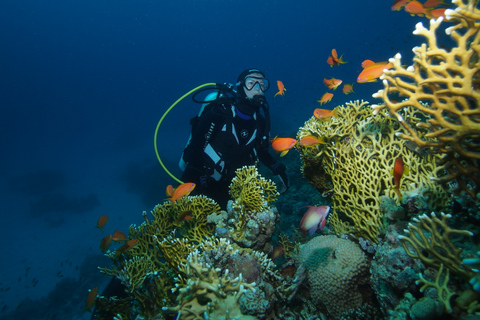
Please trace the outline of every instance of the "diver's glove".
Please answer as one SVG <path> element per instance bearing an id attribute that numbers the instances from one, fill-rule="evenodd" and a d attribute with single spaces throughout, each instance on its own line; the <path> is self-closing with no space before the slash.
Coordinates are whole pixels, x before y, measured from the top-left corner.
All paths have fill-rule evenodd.
<path id="1" fill-rule="evenodd" d="M 287 191 L 289 187 L 289 183 L 287 174 L 286 173 L 286 166 L 281 163 L 277 162 L 271 166 L 271 169 L 274 174 L 278 176 L 278 182 L 281 184 L 278 189 L 280 193 L 283 193 Z"/>

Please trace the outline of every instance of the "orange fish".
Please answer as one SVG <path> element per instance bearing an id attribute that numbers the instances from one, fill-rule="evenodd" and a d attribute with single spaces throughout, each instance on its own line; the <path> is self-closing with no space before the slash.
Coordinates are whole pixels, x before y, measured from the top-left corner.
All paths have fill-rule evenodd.
<path id="1" fill-rule="evenodd" d="M 324 138 L 318 138 L 314 136 L 310 135 L 302 138 L 299 142 L 300 145 L 305 146 L 313 146 L 319 144 L 326 144 L 326 142 L 322 139 Z"/>
<path id="2" fill-rule="evenodd" d="M 325 102 L 326 103 L 330 102 L 334 95 L 332 93 L 328 92 L 326 92 L 321 98 L 321 99 L 316 102 L 319 102 L 322 106 Z"/>
<path id="3" fill-rule="evenodd" d="M 103 234 L 103 228 L 106 224 L 108 221 L 108 215 L 103 215 L 98 219 L 96 227 L 100 229 L 102 232 Z"/>
<path id="4" fill-rule="evenodd" d="M 398 11 L 405 7 L 405 6 L 410 0 L 395 0 L 391 7 L 391 10 L 394 11 Z"/>
<path id="5" fill-rule="evenodd" d="M 371 60 L 365 60 L 362 64 L 363 70 L 359 75 L 357 79 L 357 83 L 373 82 L 378 80 L 376 79 L 382 76 L 384 70 L 393 68 L 393 65 L 389 62 L 380 62 L 376 63 Z"/>
<path id="6" fill-rule="evenodd" d="M 320 225 L 320 229 L 323 229 L 326 223 L 326 218 L 328 215 L 330 208 L 329 206 L 308 206 L 309 208 L 303 217 L 300 223 L 300 230 L 303 234 L 304 237 L 307 231 L 308 231 L 310 235 L 314 234 Z"/>
<path id="7" fill-rule="evenodd" d="M 171 197 L 166 200 L 169 200 L 175 203 L 175 201 L 185 196 L 188 196 L 194 189 L 196 185 L 195 183 L 184 183 L 175 188 L 174 190 L 172 186 L 168 186 L 167 189 L 167 195 Z"/>
<path id="8" fill-rule="evenodd" d="M 275 138 L 271 140 L 272 146 L 272 148 L 278 153 L 280 153 L 280 157 L 281 157 L 285 156 L 288 152 L 288 151 L 294 147 L 297 142 L 297 140 L 292 138 L 279 138 Z"/>
<path id="9" fill-rule="evenodd" d="M 192 210 L 187 210 L 182 212 L 181 212 L 176 219 L 176 220 L 173 224 L 176 226 L 181 226 L 181 223 L 186 220 L 189 221 L 193 220 L 192 215 Z"/>
<path id="10" fill-rule="evenodd" d="M 333 78 L 330 79 L 324 78 L 323 83 L 330 89 L 336 90 L 336 89 L 342 82 L 342 80 Z"/>
<path id="11" fill-rule="evenodd" d="M 138 242 L 138 239 L 132 239 L 128 241 L 117 250 L 118 252 L 123 253 L 135 246 Z"/>
<path id="12" fill-rule="evenodd" d="M 438 9 L 434 9 L 427 12 L 427 18 L 432 19 L 432 18 L 436 19 L 440 17 L 445 17 L 445 11 L 448 9 L 444 8 L 436 8 Z"/>
<path id="13" fill-rule="evenodd" d="M 168 197 L 172 197 L 174 193 L 174 189 L 172 185 L 168 185 L 166 188 L 166 194 Z"/>
<path id="14" fill-rule="evenodd" d="M 400 182 L 402 177 L 404 173 L 404 163 L 403 158 L 399 157 L 395 160 L 393 172 L 394 184 L 395 185 L 394 190 L 397 194 L 400 199 L 402 197 L 400 189 Z"/>
<path id="15" fill-rule="evenodd" d="M 91 312 L 91 309 L 92 307 L 95 303 L 98 291 L 98 287 L 96 287 L 94 288 L 89 290 L 89 293 L 86 300 L 86 307 L 84 311 L 88 311 Z"/>
<path id="16" fill-rule="evenodd" d="M 342 58 L 343 56 L 343 55 L 338 58 L 338 55 L 336 49 L 332 49 L 331 54 L 332 55 L 328 57 L 327 62 L 331 67 L 336 66 L 340 64 L 343 64 L 348 62 L 344 62 Z"/>
<path id="17" fill-rule="evenodd" d="M 274 248 L 270 256 L 272 260 L 274 260 L 282 256 L 283 254 L 283 246 L 278 246 Z"/>
<path id="18" fill-rule="evenodd" d="M 113 241 L 117 241 L 115 242 L 122 241 L 126 241 L 127 237 L 122 231 L 118 230 L 117 231 L 116 230 L 112 236 L 111 236 Z"/>
<path id="19" fill-rule="evenodd" d="M 100 246 L 101 251 L 104 253 L 107 251 L 110 246 L 112 242 L 112 235 L 108 235 L 102 239 Z"/>
<path id="20" fill-rule="evenodd" d="M 420 16 L 424 16 L 427 14 L 427 10 L 423 5 L 423 4 L 418 1 L 414 0 L 411 0 L 404 8 L 404 10 L 409 13 L 413 16 L 417 15 Z"/>
<path id="21" fill-rule="evenodd" d="M 284 96 L 286 89 L 283 84 L 282 81 L 278 80 L 277 81 L 277 86 L 279 91 L 273 96 L 276 97 L 278 95 Z"/>
<path id="22" fill-rule="evenodd" d="M 342 87 L 342 92 L 347 95 L 354 92 L 353 89 L 353 84 L 344 84 L 343 89 Z"/>
<path id="23" fill-rule="evenodd" d="M 333 116 L 337 116 L 336 113 L 336 109 L 331 110 L 316 108 L 313 113 L 315 117 L 319 120 L 324 120 L 328 118 Z"/>
<path id="24" fill-rule="evenodd" d="M 428 0 L 422 5 L 426 8 L 430 8 L 435 7 L 442 5 L 446 5 L 446 3 L 442 0 Z"/>

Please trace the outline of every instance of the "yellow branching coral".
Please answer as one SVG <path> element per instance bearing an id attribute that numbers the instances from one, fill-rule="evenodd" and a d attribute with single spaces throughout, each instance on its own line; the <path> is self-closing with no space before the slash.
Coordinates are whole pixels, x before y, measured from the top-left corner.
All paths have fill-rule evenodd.
<path id="1" fill-rule="evenodd" d="M 196 251 L 189 255 L 186 273 L 187 280 L 186 284 L 175 287 L 172 291 L 178 291 L 177 301 L 178 305 L 174 307 L 164 307 L 163 310 L 167 312 L 177 313 L 177 319 L 184 320 L 195 320 L 205 319 L 206 315 L 209 319 L 244 319 L 244 320 L 257 319 L 255 317 L 242 314 L 239 304 L 239 299 L 246 290 L 250 290 L 255 291 L 255 283 L 251 284 L 243 282 L 242 276 L 232 279 L 226 270 L 223 276 L 219 276 L 219 271 L 212 267 L 208 267 L 199 262 L 199 252 Z"/>
<path id="2" fill-rule="evenodd" d="M 439 268 L 442 264 L 452 272 L 466 279 L 470 279 L 474 273 L 470 269 L 466 269 L 462 264 L 462 260 L 460 256 L 462 250 L 458 248 L 452 243 L 451 238 L 455 234 L 467 236 L 474 236 L 469 230 L 461 230 L 453 229 L 448 226 L 447 221 L 452 216 L 442 213 L 439 219 L 433 212 L 430 217 L 424 215 L 414 219 L 415 224 L 410 223 L 406 231 L 408 236 L 400 236 L 399 238 L 405 250 L 410 257 L 419 259 L 425 264 Z"/>
<path id="3" fill-rule="evenodd" d="M 448 313 L 452 313 L 453 311 L 451 304 L 451 299 L 456 293 L 448 288 L 448 284 L 450 273 L 449 268 L 445 269 L 445 275 L 444 272 L 444 268 L 443 264 L 441 264 L 438 271 L 434 282 L 428 280 L 424 278 L 422 274 L 419 275 L 419 280 L 416 281 L 417 284 L 422 284 L 421 289 L 420 287 L 420 292 L 424 292 L 428 288 L 433 288 L 437 290 L 438 294 L 438 299 L 444 303 L 445 307 L 445 311 Z"/>
<path id="4" fill-rule="evenodd" d="M 247 224 L 250 220 L 253 224 L 257 214 L 269 210 L 269 204 L 276 200 L 278 193 L 274 182 L 261 176 L 258 172 L 256 166 L 245 166 L 236 170 L 236 177 L 233 178 L 230 187 L 230 194 L 233 200 L 232 204 L 232 208 L 235 213 L 232 236 L 235 241 L 241 241 L 244 239 L 247 227 Z"/>
<path id="5" fill-rule="evenodd" d="M 452 0 L 458 9 L 446 11 L 447 20 L 455 24 L 445 31 L 458 45 L 446 51 L 437 44 L 436 32 L 442 22 L 442 18 L 430 21 L 430 28 L 426 29 L 421 22 L 417 24 L 414 33 L 425 37 L 427 42 L 413 49 L 415 55 L 413 65 L 406 68 L 402 66 L 400 53 L 390 60 L 394 68 L 383 73 L 384 89 L 377 92 L 374 96 L 382 99 L 386 103 L 374 106 L 375 112 L 387 108 L 407 131 L 398 133 L 400 137 L 416 143 L 419 149 L 425 148 L 430 152 L 444 156 L 438 164 L 444 165 L 447 173 L 437 176 L 438 180 L 446 189 L 449 184 L 457 194 L 461 189 L 474 197 L 480 190 L 480 74 L 480 10 L 476 7 L 478 0 Z M 415 108 L 426 115 L 413 123 L 406 120 L 404 112 L 404 108 Z M 399 96 L 407 99 L 397 102 Z"/>
<path id="6" fill-rule="evenodd" d="M 260 176 L 255 166 L 245 166 L 236 170 L 236 177 L 233 178 L 230 187 L 230 194 L 235 203 L 246 211 L 261 211 L 266 208 L 271 202 L 275 201 L 278 194 L 275 184 L 272 181 Z"/>
<path id="7" fill-rule="evenodd" d="M 321 121 L 312 116 L 298 132 L 297 139 L 312 135 L 323 138 L 327 143 L 308 148 L 297 145 L 303 161 L 303 172 L 309 182 L 315 181 L 316 175 L 326 173 L 333 184 L 333 211 L 328 220 L 337 234 L 351 233 L 357 236 L 376 242 L 384 226 L 384 222 L 380 208 L 381 196 L 385 195 L 400 200 L 395 192 L 392 172 L 396 158 L 401 157 L 410 170 L 401 180 L 400 191 L 428 195 L 428 200 L 432 207 L 445 203 L 446 199 L 445 191 L 430 180 L 432 173 L 439 169 L 435 162 L 437 155 L 420 155 L 413 151 L 405 140 L 396 137 L 396 132 L 401 131 L 401 126 L 384 112 L 374 115 L 367 102 L 354 101 L 336 108 L 336 116 L 327 121 Z M 410 119 L 417 118 L 414 109 L 410 109 Z M 307 171 L 314 176 L 306 175 Z M 344 219 L 345 214 L 348 219 Z"/>

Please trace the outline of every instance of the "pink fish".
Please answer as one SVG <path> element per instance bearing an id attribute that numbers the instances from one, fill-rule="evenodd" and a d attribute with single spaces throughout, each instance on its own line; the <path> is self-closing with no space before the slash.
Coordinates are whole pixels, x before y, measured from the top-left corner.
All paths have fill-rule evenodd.
<path id="1" fill-rule="evenodd" d="M 329 206 L 308 206 L 309 208 L 303 217 L 300 223 L 300 230 L 305 237 L 306 232 L 308 231 L 310 235 L 313 235 L 316 231 L 320 224 L 320 229 L 323 229 L 326 223 L 326 218 L 328 215 L 330 208 Z"/>

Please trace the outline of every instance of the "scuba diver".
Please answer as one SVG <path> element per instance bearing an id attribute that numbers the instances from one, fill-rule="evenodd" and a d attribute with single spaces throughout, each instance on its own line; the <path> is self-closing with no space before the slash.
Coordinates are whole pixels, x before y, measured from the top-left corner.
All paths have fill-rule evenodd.
<path id="1" fill-rule="evenodd" d="M 238 168 L 249 165 L 254 165 L 258 159 L 276 175 L 283 186 L 279 186 L 279 190 L 285 192 L 288 188 L 288 181 L 285 165 L 275 160 L 268 150 L 270 137 L 269 133 L 270 127 L 269 106 L 264 94 L 269 88 L 269 82 L 262 71 L 255 69 L 247 69 L 239 75 L 236 85 L 237 92 L 234 97 L 220 94 L 206 105 L 200 115 L 191 120 L 192 128 L 191 137 L 184 151 L 179 165 L 184 171 L 181 180 L 196 183 L 195 194 L 203 194 L 215 200 L 224 208 L 229 198 L 229 186 Z"/>

